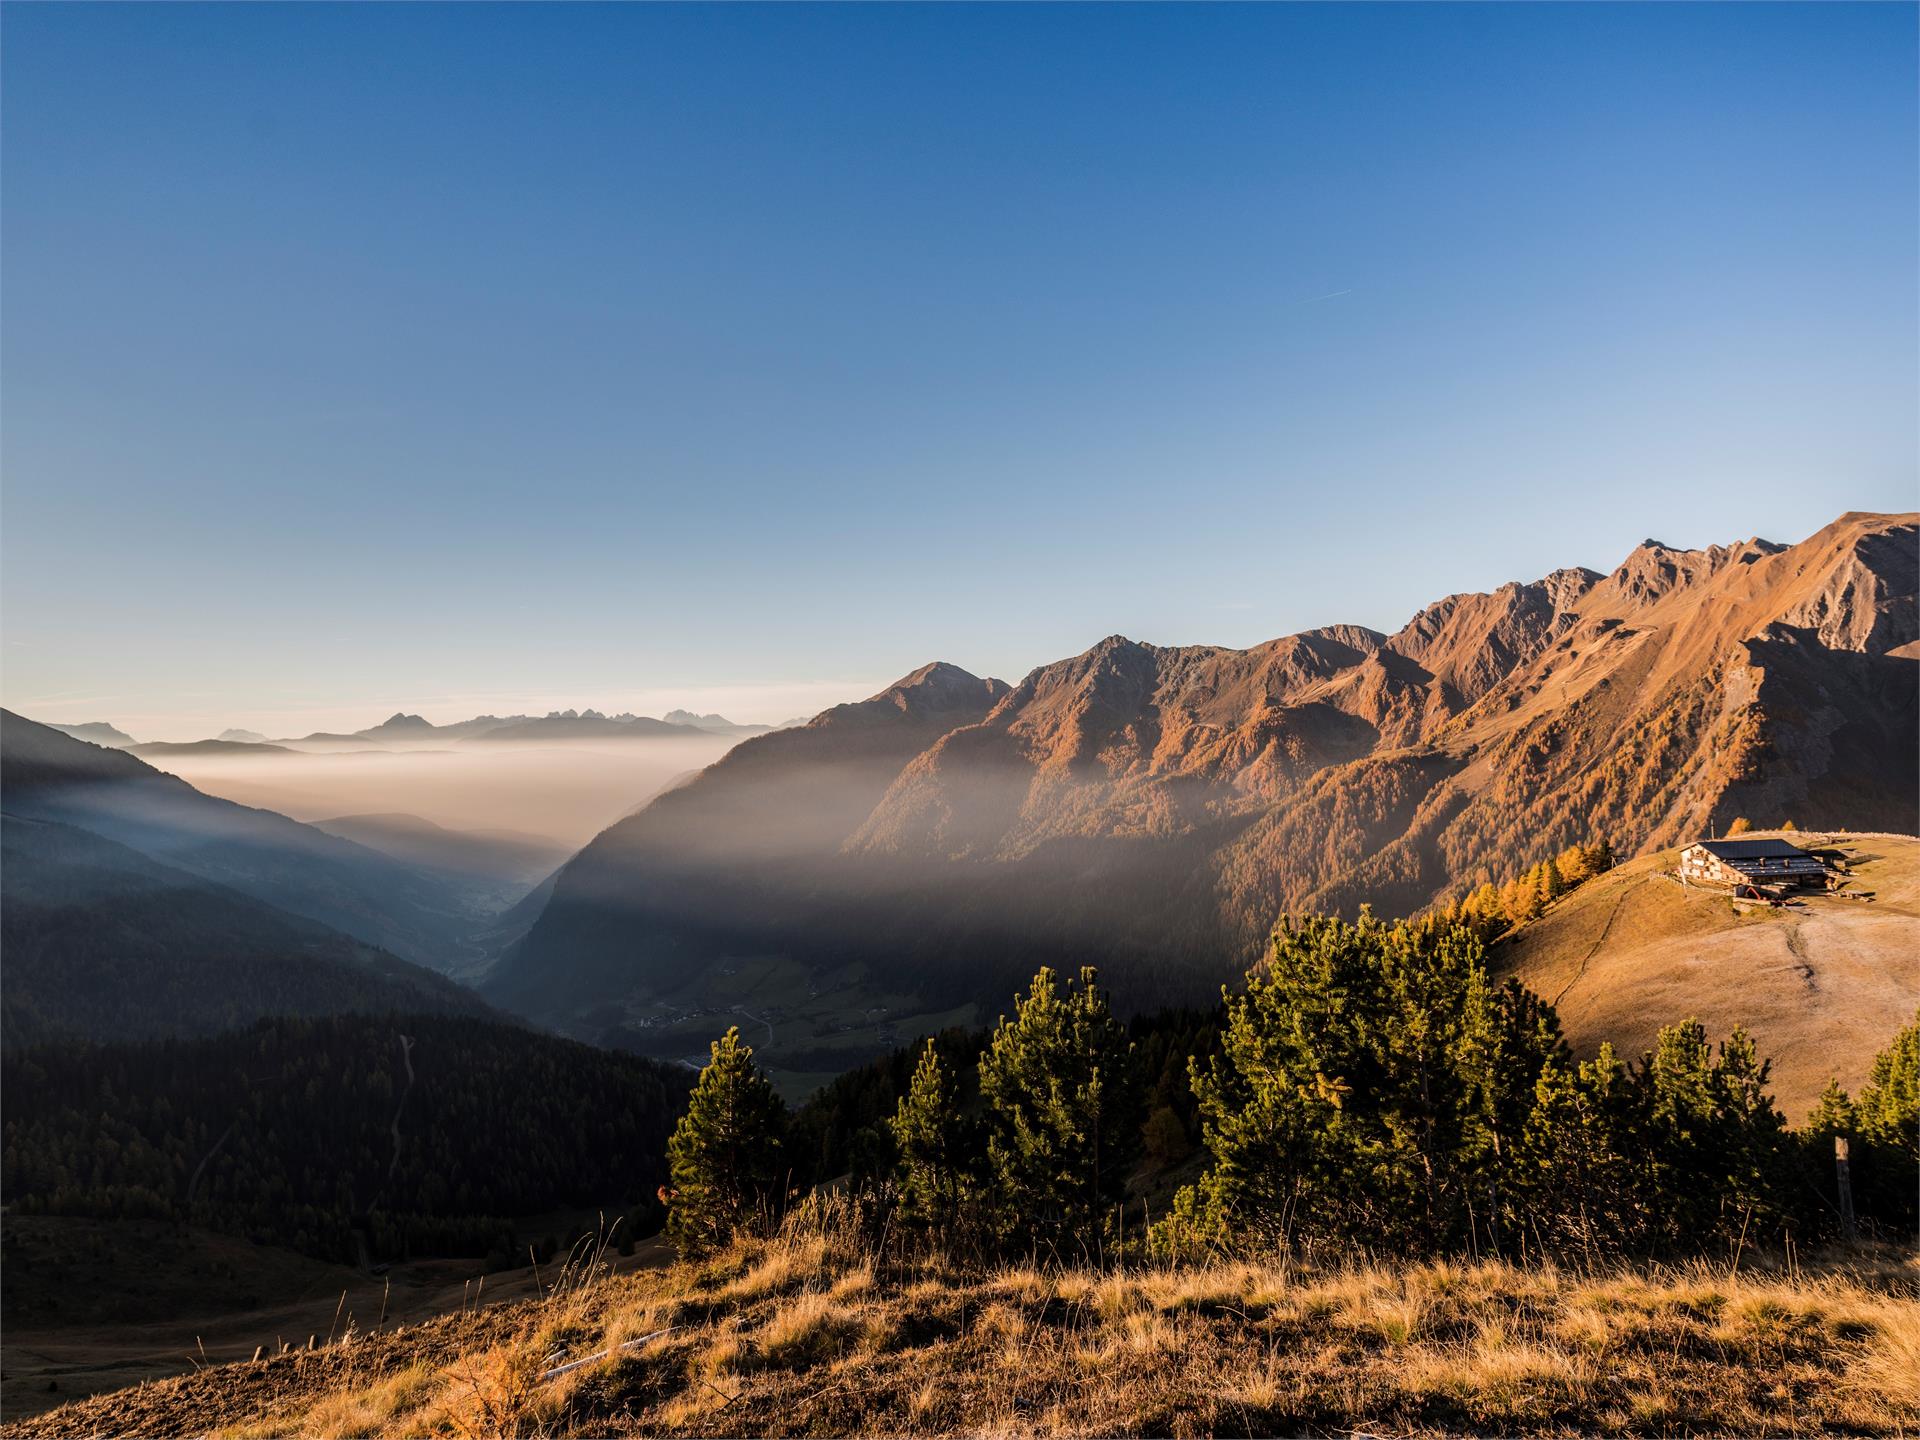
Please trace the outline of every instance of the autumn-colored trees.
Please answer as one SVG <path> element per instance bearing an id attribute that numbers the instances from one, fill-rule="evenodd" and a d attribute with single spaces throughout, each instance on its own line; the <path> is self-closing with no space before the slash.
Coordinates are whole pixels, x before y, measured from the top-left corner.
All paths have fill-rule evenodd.
<path id="1" fill-rule="evenodd" d="M 1614 858 L 1606 840 L 1571 845 L 1553 856 L 1530 867 L 1500 886 L 1487 882 L 1448 904 L 1440 913 L 1444 919 L 1468 924 L 1487 940 L 1540 915 L 1548 905 L 1587 880 L 1611 867 Z"/>

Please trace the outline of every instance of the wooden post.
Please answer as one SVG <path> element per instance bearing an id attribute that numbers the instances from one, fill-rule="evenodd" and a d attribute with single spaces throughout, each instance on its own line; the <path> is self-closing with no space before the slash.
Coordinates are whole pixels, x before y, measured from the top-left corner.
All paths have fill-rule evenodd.
<path id="1" fill-rule="evenodd" d="M 1834 1142 L 1838 1200 L 1845 1236 L 1850 1242 L 1856 1236 L 1856 1221 L 1850 1182 L 1849 1143 L 1847 1137 L 1835 1135 Z"/>

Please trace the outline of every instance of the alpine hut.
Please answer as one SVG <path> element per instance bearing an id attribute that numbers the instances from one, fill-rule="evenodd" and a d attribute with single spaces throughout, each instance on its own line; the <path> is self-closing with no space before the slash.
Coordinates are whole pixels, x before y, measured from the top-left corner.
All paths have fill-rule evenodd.
<path id="1" fill-rule="evenodd" d="M 1698 840 L 1681 851 L 1680 876 L 1686 883 L 1739 887 L 1745 885 L 1791 888 L 1825 885 L 1828 870 L 1819 858 L 1782 839 L 1736 839 Z"/>

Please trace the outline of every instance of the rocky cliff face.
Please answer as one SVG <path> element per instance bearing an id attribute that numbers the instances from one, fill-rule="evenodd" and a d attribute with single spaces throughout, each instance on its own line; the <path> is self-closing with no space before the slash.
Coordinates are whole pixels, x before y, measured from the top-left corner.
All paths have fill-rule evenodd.
<path id="1" fill-rule="evenodd" d="M 904 965 L 953 994 L 1041 958 L 1091 958 L 1154 975 L 1156 998 L 1198 994 L 1242 966 L 1283 909 L 1411 911 L 1483 878 L 1498 879 L 1573 840 L 1603 835 L 1629 854 L 1723 826 L 1737 814 L 1825 827 L 1915 830 L 1919 569 L 1915 517 L 1850 514 L 1792 548 L 1762 542 L 1681 552 L 1649 540 L 1606 577 L 1581 568 L 1435 603 L 1392 636 L 1338 626 L 1243 649 L 1151 646 L 1115 636 L 1008 686 L 934 664 L 865 702 L 827 712 L 803 728 L 749 740 L 693 782 L 601 837 L 563 875 L 546 913 L 502 972 L 502 997 L 552 1017 L 608 990 L 647 985 L 648 953 L 695 965 L 729 945 L 809 946 Z"/>

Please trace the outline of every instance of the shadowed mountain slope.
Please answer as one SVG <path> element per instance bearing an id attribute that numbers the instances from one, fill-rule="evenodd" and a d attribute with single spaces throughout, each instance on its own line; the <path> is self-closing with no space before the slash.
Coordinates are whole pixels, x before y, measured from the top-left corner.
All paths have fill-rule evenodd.
<path id="1" fill-rule="evenodd" d="M 465 938 L 476 917 L 443 881 L 366 848 L 279 815 L 214 798 L 126 753 L 84 743 L 9 712 L 0 712 L 0 785 L 7 814 L 50 821 L 86 830 L 180 870 L 317 922 L 430 968 L 451 971 L 474 960 L 473 947 Z"/>
<path id="2" fill-rule="evenodd" d="M 456 877 L 512 887 L 530 888 L 552 874 L 571 854 L 566 846 L 547 837 L 519 831 L 450 829 L 406 812 L 341 816 L 312 822 L 312 827 L 379 851 L 407 865 Z"/>
<path id="3" fill-rule="evenodd" d="M 495 993 L 511 1004 L 583 1031 L 674 977 L 729 957 L 779 952 L 815 969 L 856 961 L 941 1002 L 996 998 L 1036 962 L 1100 961 L 1128 1004 L 1195 998 L 1248 963 L 1277 913 L 1294 910 L 1411 912 L 1481 879 L 1501 879 L 1574 840 L 1603 836 L 1628 855 L 1720 829 L 1737 814 L 1867 830 L 1916 829 L 1916 517 L 1850 514 L 1792 548 L 1763 542 L 1680 552 L 1649 540 L 1606 577 L 1578 568 L 1429 606 L 1392 637 L 1351 626 L 1307 632 L 1248 649 L 1151 646 L 1116 636 L 1006 688 L 939 665 L 798 729 L 748 740 L 697 778 L 607 831 L 562 871 L 544 914 L 497 973 Z"/>
<path id="4" fill-rule="evenodd" d="M 108 1040 L 211 1034 L 236 1028 L 263 1017 L 399 1012 L 484 1015 L 487 1008 L 453 982 L 325 927 L 166 865 L 86 831 L 61 824 L 9 815 L 0 820 L 0 927 L 6 962 L 0 1033 L 8 1047 L 57 1037 Z"/>
<path id="5" fill-rule="evenodd" d="M 572 1002 L 609 999 L 740 945 L 753 946 L 770 925 L 795 940 L 809 932 L 813 905 L 861 899 L 818 890 L 814 873 L 822 865 L 837 869 L 838 850 L 876 805 L 905 764 L 952 729 L 980 720 L 1007 691 L 1006 684 L 935 662 L 867 700 L 833 707 L 803 726 L 747 740 L 703 772 L 607 830 L 558 874 L 550 901 L 534 924 L 540 953 L 570 952 L 565 987 Z M 532 934 L 486 982 L 493 994 L 534 1014 L 546 1011 L 556 971 L 523 955 Z"/>

